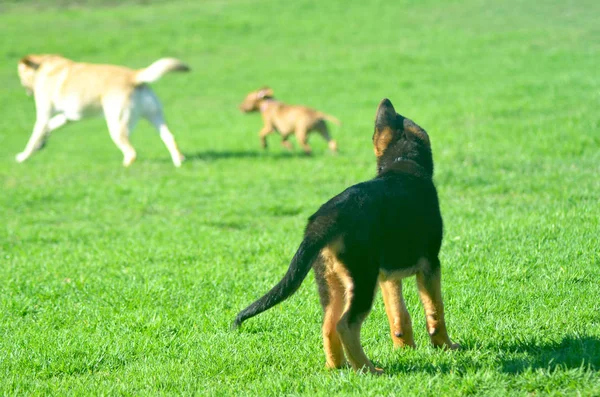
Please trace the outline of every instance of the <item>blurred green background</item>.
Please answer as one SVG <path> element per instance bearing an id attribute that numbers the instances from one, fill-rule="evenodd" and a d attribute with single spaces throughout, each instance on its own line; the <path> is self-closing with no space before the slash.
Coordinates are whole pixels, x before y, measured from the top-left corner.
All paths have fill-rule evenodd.
<path id="1" fill-rule="evenodd" d="M 0 3 L 0 265 L 0 394 L 18 394 L 397 395 L 451 395 L 600 394 L 600 325 L 599 254 L 600 88 L 600 4 L 596 1 L 362 1 L 122 1 L 25 1 Z M 422 312 L 412 280 L 406 280 L 405 294 L 414 324 L 418 350 L 393 351 L 380 298 L 362 330 L 366 354 L 387 372 L 381 377 L 359 376 L 348 370 L 326 372 L 320 337 L 321 312 L 311 275 L 292 299 L 253 320 L 236 333 L 227 329 L 237 311 L 268 290 L 284 273 L 300 241 L 307 217 L 334 194 L 375 174 L 371 137 L 376 107 L 383 96 L 391 99 L 397 111 L 424 127 L 431 137 L 445 229 L 442 251 L 443 285 L 450 336 L 465 347 L 461 352 L 436 352 L 428 344 Z M 101 118 L 84 120 L 54 132 L 45 149 L 20 165 L 13 158 L 27 143 L 35 118 L 33 98 L 26 96 L 15 71 L 18 60 L 29 53 L 58 53 L 75 60 L 143 68 L 162 56 L 174 56 L 191 65 L 192 73 L 167 75 L 153 85 L 164 106 L 167 121 L 188 161 L 177 170 L 151 125 L 141 121 L 131 138 L 139 159 L 126 170 Z M 311 138 L 313 157 L 283 150 L 274 134 L 267 153 L 259 148 L 260 116 L 241 114 L 237 107 L 247 92 L 268 84 L 283 102 L 308 105 L 339 117 L 344 125 L 330 128 L 341 153 L 332 157 L 318 135 Z"/>

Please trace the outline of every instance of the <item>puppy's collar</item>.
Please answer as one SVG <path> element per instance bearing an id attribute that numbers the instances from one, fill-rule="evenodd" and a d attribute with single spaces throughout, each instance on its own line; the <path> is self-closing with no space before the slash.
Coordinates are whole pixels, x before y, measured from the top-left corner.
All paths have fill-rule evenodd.
<path id="1" fill-rule="evenodd" d="M 261 102 L 259 106 L 259 108 L 260 112 L 264 112 L 268 107 L 269 106 L 269 102 L 273 101 L 272 97 L 265 97 Z"/>
<path id="2" fill-rule="evenodd" d="M 387 171 L 392 171 L 390 170 L 401 171 L 407 173 L 412 174 L 419 177 L 426 177 L 431 178 L 432 174 L 423 167 L 413 160 L 402 156 L 395 158 L 392 165 Z"/>

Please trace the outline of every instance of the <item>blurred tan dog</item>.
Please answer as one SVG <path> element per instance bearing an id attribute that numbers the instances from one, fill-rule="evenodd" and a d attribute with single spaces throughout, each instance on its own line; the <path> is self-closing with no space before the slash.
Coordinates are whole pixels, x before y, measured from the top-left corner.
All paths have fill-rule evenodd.
<path id="1" fill-rule="evenodd" d="M 124 155 L 123 166 L 129 166 L 136 159 L 136 153 L 129 140 L 129 135 L 141 116 L 150 121 L 159 132 L 162 140 L 169 151 L 175 166 L 179 168 L 184 157 L 179 151 L 174 139 L 165 122 L 161 105 L 156 95 L 147 84 L 156 81 L 166 73 L 173 71 L 189 71 L 189 67 L 177 59 L 169 58 L 160 59 L 144 69 L 134 70 L 121 66 L 80 63 L 75 62 L 58 55 L 27 55 L 18 63 L 18 71 L 21 83 L 27 90 L 28 94 L 34 93 L 36 109 L 36 120 L 33 132 L 24 150 L 15 157 L 18 162 L 23 162 L 35 152 L 43 147 L 50 133 L 68 122 L 103 113 L 106 120 L 111 138 Z"/>
<path id="2" fill-rule="evenodd" d="M 288 149 L 293 148 L 288 139 L 293 132 L 306 154 L 311 154 L 311 149 L 307 142 L 308 134 L 312 131 L 318 132 L 328 143 L 329 149 L 333 152 L 337 152 L 337 142 L 330 137 L 325 120 L 331 121 L 338 125 L 341 124 L 339 120 L 333 116 L 324 113 L 304 106 L 292 105 L 288 105 L 278 101 L 273 98 L 273 90 L 267 86 L 260 89 L 249 93 L 239 107 L 245 113 L 256 111 L 260 111 L 263 119 L 264 125 L 259 134 L 263 148 L 267 148 L 266 136 L 276 131 L 282 135 L 282 145 Z"/>

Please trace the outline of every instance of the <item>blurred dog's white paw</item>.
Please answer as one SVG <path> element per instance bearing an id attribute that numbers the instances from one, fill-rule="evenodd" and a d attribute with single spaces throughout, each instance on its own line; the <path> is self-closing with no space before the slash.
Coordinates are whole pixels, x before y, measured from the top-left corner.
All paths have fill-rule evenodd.
<path id="1" fill-rule="evenodd" d="M 29 157 L 27 153 L 23 152 L 20 153 L 16 155 L 16 160 L 18 163 L 22 163 L 24 161 Z"/>
<path id="2" fill-rule="evenodd" d="M 179 154 L 178 156 L 173 158 L 173 163 L 175 166 L 176 167 L 181 167 L 182 163 L 185 159 L 185 157 L 183 154 Z"/>

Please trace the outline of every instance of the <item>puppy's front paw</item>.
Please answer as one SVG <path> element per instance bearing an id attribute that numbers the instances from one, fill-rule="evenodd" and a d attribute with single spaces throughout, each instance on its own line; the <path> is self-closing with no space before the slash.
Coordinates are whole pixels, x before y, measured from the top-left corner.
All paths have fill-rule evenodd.
<path id="1" fill-rule="evenodd" d="M 434 347 L 439 349 L 452 351 L 455 350 L 459 350 L 462 348 L 460 344 L 452 342 L 453 341 L 448 340 L 447 342 L 439 344 L 434 344 Z"/>
<path id="2" fill-rule="evenodd" d="M 29 157 L 27 153 L 23 152 L 20 153 L 16 155 L 16 160 L 18 163 L 22 163 L 23 162 Z"/>
<path id="3" fill-rule="evenodd" d="M 358 373 L 369 374 L 379 376 L 384 374 L 384 370 L 381 368 L 375 367 L 371 365 L 371 366 L 368 367 L 366 366 L 362 368 L 357 371 Z"/>
<path id="4" fill-rule="evenodd" d="M 449 350 L 458 350 L 462 349 L 462 346 L 460 344 L 456 343 L 451 343 L 448 347 Z"/>

